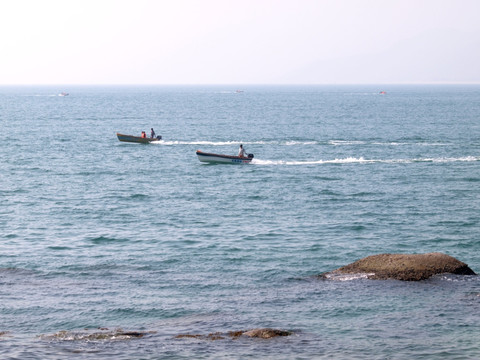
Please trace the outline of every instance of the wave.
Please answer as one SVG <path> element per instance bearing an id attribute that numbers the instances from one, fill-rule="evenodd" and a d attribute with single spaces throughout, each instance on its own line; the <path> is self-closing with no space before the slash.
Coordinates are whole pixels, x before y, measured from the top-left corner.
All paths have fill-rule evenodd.
<path id="1" fill-rule="evenodd" d="M 265 160 L 254 158 L 251 163 L 257 165 L 310 165 L 333 164 L 347 164 L 352 163 L 369 164 L 376 163 L 397 164 L 420 163 L 440 163 L 463 162 L 471 162 L 480 161 L 480 157 L 468 156 L 467 157 L 451 158 L 425 158 L 403 159 L 365 159 L 362 157 L 358 158 L 350 157 L 342 159 L 324 160 L 287 161 L 283 160 Z"/>

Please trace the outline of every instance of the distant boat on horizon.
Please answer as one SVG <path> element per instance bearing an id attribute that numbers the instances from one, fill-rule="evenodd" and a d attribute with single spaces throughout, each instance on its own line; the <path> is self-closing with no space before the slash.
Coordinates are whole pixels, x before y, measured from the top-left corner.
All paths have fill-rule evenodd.
<path id="1" fill-rule="evenodd" d="M 57 96 L 68 96 L 69 94 L 70 93 L 62 92 Z"/>
<path id="2" fill-rule="evenodd" d="M 386 94 L 386 91 L 380 91 L 379 94 L 383 94 L 382 95 Z"/>

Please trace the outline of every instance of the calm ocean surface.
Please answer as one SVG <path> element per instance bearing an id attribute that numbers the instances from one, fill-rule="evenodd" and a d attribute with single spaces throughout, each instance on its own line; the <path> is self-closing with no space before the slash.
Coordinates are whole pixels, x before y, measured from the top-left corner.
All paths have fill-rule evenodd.
<path id="1" fill-rule="evenodd" d="M 443 252 L 466 263 L 480 274 L 480 86 L 418 86 L 242 87 L 238 94 L 234 86 L 176 87 L 0 87 L 0 359 L 158 359 L 162 358 L 383 359 L 480 359 L 480 280 L 474 276 L 439 276 L 423 282 L 378 281 L 355 279 L 348 281 L 322 280 L 315 276 L 373 254 Z M 180 334 L 205 334 L 268 327 L 293 331 L 295 335 L 267 340 L 244 338 L 233 339 L 175 338 Z M 240 143 L 256 157 L 250 165 L 211 165 L 199 163 L 194 151 L 236 154 Z M 114 133 L 137 134 L 152 127 L 165 140 L 147 145 L 120 143 Z M 146 333 L 141 339 L 97 335 L 121 330 Z M 57 96 L 62 91 L 68 91 L 70 96 Z"/>

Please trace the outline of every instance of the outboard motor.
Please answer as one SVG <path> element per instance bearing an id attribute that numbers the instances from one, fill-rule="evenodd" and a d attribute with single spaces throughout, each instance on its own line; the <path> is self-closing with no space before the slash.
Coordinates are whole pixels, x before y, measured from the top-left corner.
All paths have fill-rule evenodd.
<path id="1" fill-rule="evenodd" d="M 248 158 L 251 159 L 255 158 L 254 157 L 254 154 L 248 154 Z"/>
<path id="2" fill-rule="evenodd" d="M 156 138 L 157 140 L 161 140 L 162 138 L 162 136 L 157 136 Z"/>

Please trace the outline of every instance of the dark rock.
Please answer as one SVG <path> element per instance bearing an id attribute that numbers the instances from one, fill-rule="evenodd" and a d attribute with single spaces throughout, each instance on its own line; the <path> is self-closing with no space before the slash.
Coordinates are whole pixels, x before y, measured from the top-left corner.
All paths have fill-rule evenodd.
<path id="1" fill-rule="evenodd" d="M 335 278 L 336 275 L 347 274 L 361 274 L 370 279 L 394 279 L 406 281 L 418 281 L 427 279 L 436 274 L 448 273 L 462 275 L 476 275 L 466 264 L 448 255 L 440 253 L 429 253 L 425 254 L 386 254 L 372 255 L 340 268 L 322 275 L 327 278 Z"/>
<path id="2" fill-rule="evenodd" d="M 139 338 L 144 336 L 145 334 L 145 333 L 133 331 L 129 331 L 131 332 L 118 332 L 117 335 L 120 336 L 136 337 Z"/>
<path id="3" fill-rule="evenodd" d="M 253 329 L 248 331 L 230 331 L 226 334 L 221 333 L 217 332 L 206 335 L 192 334 L 181 334 L 174 337 L 178 339 L 187 338 L 208 340 L 219 340 L 223 339 L 227 336 L 233 339 L 236 339 L 243 335 L 250 337 L 255 337 L 259 338 L 268 339 L 279 336 L 288 336 L 293 333 L 287 331 L 267 328 L 261 328 L 257 329 Z"/>
<path id="4" fill-rule="evenodd" d="M 221 333 L 217 332 L 215 333 L 211 333 L 207 335 L 193 334 L 180 334 L 174 337 L 177 339 L 186 338 L 200 339 L 209 340 L 219 340 L 224 339 L 224 338 Z"/>
<path id="5" fill-rule="evenodd" d="M 241 331 L 243 330 L 239 331 L 230 331 L 228 332 L 228 336 L 229 336 L 234 339 L 238 338 L 238 337 L 242 336 L 245 331 Z"/>
<path id="6" fill-rule="evenodd" d="M 251 337 L 255 337 L 264 339 L 268 339 L 279 336 L 288 336 L 292 334 L 291 332 L 287 331 L 268 328 L 261 328 L 259 329 L 255 329 L 244 332 L 243 335 L 245 335 Z"/>

